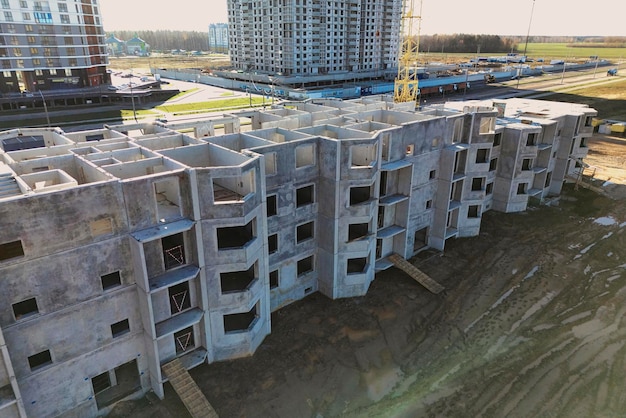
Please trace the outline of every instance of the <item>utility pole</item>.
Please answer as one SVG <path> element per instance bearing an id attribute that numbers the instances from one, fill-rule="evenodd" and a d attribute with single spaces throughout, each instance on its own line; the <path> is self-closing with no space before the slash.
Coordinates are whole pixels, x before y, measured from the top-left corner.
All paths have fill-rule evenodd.
<path id="1" fill-rule="evenodd" d="M 535 0 L 533 0 L 530 17 L 529 22 L 526 39 L 525 41 L 524 56 L 524 63 L 526 60 L 528 43 L 529 41 L 529 35 L 530 33 L 535 4 Z M 519 69 L 519 70 L 517 82 L 517 87 L 515 88 L 519 89 L 519 87 L 522 71 L 521 64 L 520 62 Z"/>
<path id="2" fill-rule="evenodd" d="M 46 101 L 44 96 L 41 90 L 38 90 L 40 95 L 42 99 L 44 109 L 46 117 L 48 127 L 51 127 L 51 125 L 47 107 Z"/>

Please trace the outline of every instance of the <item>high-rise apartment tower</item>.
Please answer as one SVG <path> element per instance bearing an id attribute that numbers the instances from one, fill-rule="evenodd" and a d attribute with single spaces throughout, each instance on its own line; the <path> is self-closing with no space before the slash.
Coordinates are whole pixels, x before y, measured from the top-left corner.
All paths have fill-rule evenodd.
<path id="1" fill-rule="evenodd" d="M 402 6 L 402 0 L 228 0 L 229 37 L 231 63 L 239 70 L 243 71 L 272 73 L 285 76 L 326 76 L 330 77 L 350 74 L 348 79 L 358 79 L 382 76 L 385 71 L 393 71 L 397 66 L 397 62 Z"/>
<path id="2" fill-rule="evenodd" d="M 30 0 L 0 0 L 0 92 L 5 93 L 26 91 L 51 90 L 96 86 L 110 81 L 105 67 L 108 62 L 104 33 L 97 0 L 36 1 Z"/>

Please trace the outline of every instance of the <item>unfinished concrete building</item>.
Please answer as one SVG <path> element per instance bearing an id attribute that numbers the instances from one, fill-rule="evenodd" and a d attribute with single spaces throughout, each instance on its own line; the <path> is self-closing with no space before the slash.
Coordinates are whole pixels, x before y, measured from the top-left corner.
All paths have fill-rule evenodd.
<path id="1" fill-rule="evenodd" d="M 191 123 L 119 125 L 96 130 L 67 133 L 58 128 L 18 129 L 0 133 L 0 404 L 0 416 L 12 417 L 98 416 L 119 400 L 152 390 L 161 398 L 167 377 L 161 367 L 178 358 L 187 370 L 199 364 L 251 355 L 271 331 L 271 312 L 318 290 L 332 299 L 365 295 L 377 271 L 391 267 L 393 253 L 407 259 L 428 246 L 442 251 L 448 239 L 479 234 L 482 213 L 491 209 L 505 212 L 524 211 L 532 198 L 538 201 L 559 193 L 565 179 L 585 155 L 594 110 L 581 105 L 514 99 L 501 103 L 454 103 L 414 113 L 412 104 L 395 104 L 383 96 L 349 101 L 322 100 Z M 242 117 L 249 119 L 252 129 L 241 130 Z"/>

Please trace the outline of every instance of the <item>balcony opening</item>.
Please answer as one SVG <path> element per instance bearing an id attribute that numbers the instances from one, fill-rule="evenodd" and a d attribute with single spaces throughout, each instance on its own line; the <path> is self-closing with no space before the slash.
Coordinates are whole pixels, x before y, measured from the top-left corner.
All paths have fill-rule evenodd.
<path id="1" fill-rule="evenodd" d="M 156 204 L 158 221 L 162 223 L 177 219 L 181 217 L 180 202 L 180 193 L 179 189 L 178 178 L 174 178 L 163 181 L 154 182 L 154 193 Z"/>
<path id="2" fill-rule="evenodd" d="M 189 287 L 189 282 L 188 281 L 172 286 L 168 288 L 169 301 L 170 305 L 170 313 L 173 315 L 183 312 L 191 307 L 191 301 Z"/>
<path id="3" fill-rule="evenodd" d="M 185 258 L 184 237 L 183 233 L 168 236 L 161 239 L 163 251 L 163 257 L 165 270 L 169 270 L 173 268 L 178 267 L 185 264 Z"/>
<path id="4" fill-rule="evenodd" d="M 470 218 L 480 218 L 480 205 L 470 205 L 468 208 L 468 213 L 467 217 Z"/>
<path id="5" fill-rule="evenodd" d="M 416 230 L 414 236 L 414 242 L 413 251 L 417 251 L 427 246 L 428 228 L 429 227 L 426 227 L 419 230 Z"/>
<path id="6" fill-rule="evenodd" d="M 522 171 L 530 171 L 532 168 L 532 159 L 523 159 L 522 164 Z"/>
<path id="7" fill-rule="evenodd" d="M 367 257 L 363 257 L 359 258 L 353 258 L 347 260 L 347 274 L 361 274 L 366 272 L 367 264 L 368 266 L 368 261 Z"/>
<path id="8" fill-rule="evenodd" d="M 269 273 L 270 290 L 271 289 L 273 289 L 279 287 L 279 270 L 274 270 Z"/>
<path id="9" fill-rule="evenodd" d="M 192 326 L 174 333 L 174 339 L 176 351 L 177 356 L 186 352 L 191 351 L 195 348 L 195 344 L 193 326 Z"/>
<path id="10" fill-rule="evenodd" d="M 314 270 L 314 256 L 310 256 L 305 258 L 297 261 L 297 276 L 299 277 L 311 272 Z"/>
<path id="11" fill-rule="evenodd" d="M 467 151 L 465 150 L 463 151 L 455 153 L 454 174 L 464 174 L 467 160 Z"/>
<path id="12" fill-rule="evenodd" d="M 493 117 L 482 117 L 480 120 L 480 124 L 479 133 L 482 134 L 488 134 L 493 132 L 495 125 L 495 118 Z"/>
<path id="13" fill-rule="evenodd" d="M 251 328 L 254 323 L 257 316 L 257 306 L 255 305 L 249 312 L 223 315 L 224 327 L 225 333 L 232 333 L 243 332 L 247 331 Z"/>
<path id="14" fill-rule="evenodd" d="M 382 197 L 386 195 L 387 194 L 388 178 L 388 172 L 383 170 L 380 174 L 379 195 Z"/>
<path id="15" fill-rule="evenodd" d="M 241 248 L 245 247 L 251 241 L 256 238 L 255 223 L 254 219 L 244 226 L 238 226 L 217 228 L 217 242 L 219 250 Z"/>
<path id="16" fill-rule="evenodd" d="M 307 186 L 296 189 L 296 207 L 300 207 L 314 203 L 314 186 L 312 185 Z"/>
<path id="17" fill-rule="evenodd" d="M 536 133 L 529 133 L 527 137 L 526 146 L 533 146 L 537 145 L 537 140 L 538 134 Z"/>
<path id="18" fill-rule="evenodd" d="M 489 149 L 487 148 L 481 148 L 477 150 L 476 157 L 476 163 L 478 164 L 487 163 L 489 160 Z"/>
<path id="19" fill-rule="evenodd" d="M 266 207 L 267 215 L 268 217 L 277 215 L 277 195 L 273 194 L 275 195 L 268 195 L 266 199 Z"/>
<path id="20" fill-rule="evenodd" d="M 29 316 L 35 315 L 39 312 L 37 303 L 35 298 L 30 298 L 12 305 L 14 315 L 16 320 L 22 319 Z"/>
<path id="21" fill-rule="evenodd" d="M 463 130 L 463 119 L 459 118 L 454 121 L 453 127 L 452 142 L 455 143 L 461 142 L 462 138 Z"/>
<path id="22" fill-rule="evenodd" d="M 249 195 L 255 193 L 255 183 L 254 170 L 249 170 L 240 176 L 233 177 L 215 178 L 213 180 L 213 195 L 215 203 L 228 203 L 241 202 Z"/>
<path id="23" fill-rule="evenodd" d="M 361 187 L 350 187 L 350 206 L 356 205 L 367 202 L 371 199 L 371 186 L 363 186 Z"/>
<path id="24" fill-rule="evenodd" d="M 271 153 L 264 154 L 265 160 L 265 174 L 268 175 L 273 175 L 277 173 L 276 158 L 276 152 L 269 152 Z"/>
<path id="25" fill-rule="evenodd" d="M 301 145 L 297 147 L 295 151 L 296 155 L 296 168 L 300 168 L 315 165 L 315 144 L 307 144 L 305 145 Z"/>
<path id="26" fill-rule="evenodd" d="M 351 163 L 351 168 L 360 168 L 367 167 L 365 168 L 374 167 L 376 160 L 377 146 L 373 144 L 371 145 L 362 145 L 354 146 L 350 147 Z"/>
<path id="27" fill-rule="evenodd" d="M 296 243 L 300 243 L 306 240 L 314 238 L 314 222 L 309 222 L 304 224 L 298 225 L 296 229 Z"/>
<path id="28" fill-rule="evenodd" d="M 257 277 L 257 272 L 256 263 L 254 263 L 248 270 L 242 271 L 224 272 L 220 273 L 220 281 L 222 293 L 223 294 L 235 292 L 241 292 L 247 290 Z"/>
<path id="29" fill-rule="evenodd" d="M 455 182 L 452 185 L 450 199 L 452 201 L 460 201 L 462 200 L 463 188 L 463 180 Z"/>
<path id="30" fill-rule="evenodd" d="M 24 256 L 24 252 L 21 240 L 9 242 L 8 243 L 0 244 L 0 261 L 7 260 L 19 257 Z"/>
<path id="31" fill-rule="evenodd" d="M 351 241 L 363 238 L 366 238 L 369 234 L 369 223 L 360 223 L 358 224 L 349 224 L 348 231 L 348 241 Z"/>

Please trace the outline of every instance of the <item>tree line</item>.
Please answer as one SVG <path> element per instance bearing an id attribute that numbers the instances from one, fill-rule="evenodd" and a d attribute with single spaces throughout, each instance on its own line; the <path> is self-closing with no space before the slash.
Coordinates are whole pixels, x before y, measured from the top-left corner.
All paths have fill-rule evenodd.
<path id="1" fill-rule="evenodd" d="M 113 35 L 124 41 L 128 41 L 136 36 L 144 40 L 149 46 L 151 51 L 169 51 L 173 50 L 200 51 L 208 51 L 208 28 L 207 32 L 166 30 L 152 30 L 134 31 L 124 30 L 109 32 L 108 35 Z"/>
<path id="2" fill-rule="evenodd" d="M 459 53 L 507 53 L 517 49 L 517 43 L 514 39 L 507 37 L 501 37 L 497 35 L 481 35 L 463 34 L 441 35 L 436 34 L 434 35 L 423 35 L 420 39 L 420 52 Z"/>

